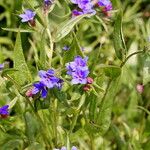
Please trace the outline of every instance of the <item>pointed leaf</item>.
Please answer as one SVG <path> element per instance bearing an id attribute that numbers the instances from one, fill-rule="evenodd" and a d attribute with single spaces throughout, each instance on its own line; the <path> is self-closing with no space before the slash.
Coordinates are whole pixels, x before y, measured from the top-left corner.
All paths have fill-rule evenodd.
<path id="1" fill-rule="evenodd" d="M 122 27 L 122 14 L 120 11 L 115 21 L 113 36 L 113 41 L 116 54 L 119 59 L 122 60 L 125 58 L 126 52 L 126 48 L 123 36 Z"/>
<path id="2" fill-rule="evenodd" d="M 72 18 L 68 21 L 63 24 L 63 25 L 59 27 L 55 35 L 54 34 L 54 38 L 53 38 L 55 42 L 57 42 L 61 40 L 63 38 L 68 34 L 70 33 L 70 32 L 73 28 L 79 21 L 85 17 L 91 16 L 88 14 L 84 15 L 82 15 Z"/>
<path id="3" fill-rule="evenodd" d="M 18 32 L 16 41 L 14 51 L 14 69 L 18 70 L 18 71 L 14 73 L 15 77 L 15 79 L 18 83 L 18 84 L 22 85 L 26 83 L 26 82 L 30 82 L 32 81 L 32 77 L 29 70 L 25 60 L 22 47 L 21 40 L 20 32 Z"/>

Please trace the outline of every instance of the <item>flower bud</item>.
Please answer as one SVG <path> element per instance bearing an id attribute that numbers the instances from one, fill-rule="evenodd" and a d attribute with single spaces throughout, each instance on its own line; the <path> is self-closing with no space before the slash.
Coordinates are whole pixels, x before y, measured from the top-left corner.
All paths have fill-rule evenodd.
<path id="1" fill-rule="evenodd" d="M 140 94 L 142 94 L 144 90 L 144 86 L 141 84 L 137 84 L 136 89 Z"/>
<path id="2" fill-rule="evenodd" d="M 94 82 L 93 78 L 89 77 L 87 77 L 87 84 L 92 84 Z"/>
<path id="3" fill-rule="evenodd" d="M 27 97 L 32 97 L 33 96 L 32 89 L 34 88 L 31 88 L 27 90 L 25 94 Z"/>
<path id="4" fill-rule="evenodd" d="M 1 114 L 0 117 L 0 118 L 4 119 L 8 118 L 8 117 L 7 113 L 6 115 Z"/>
<path id="5" fill-rule="evenodd" d="M 84 92 L 85 91 L 89 91 L 91 88 L 91 86 L 87 84 L 83 87 Z"/>

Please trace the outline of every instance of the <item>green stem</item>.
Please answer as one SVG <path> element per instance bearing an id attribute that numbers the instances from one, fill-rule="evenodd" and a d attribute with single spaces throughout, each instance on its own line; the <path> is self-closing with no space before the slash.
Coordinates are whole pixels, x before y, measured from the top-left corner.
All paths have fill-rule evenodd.
<path id="1" fill-rule="evenodd" d="M 95 150 L 94 139 L 94 137 L 92 136 L 90 136 L 91 146 L 91 150 Z"/>
<path id="2" fill-rule="evenodd" d="M 133 56 L 137 54 L 140 54 L 145 52 L 142 50 L 140 51 L 138 51 L 131 54 L 127 57 L 126 58 L 121 64 L 120 67 L 123 67 L 128 60 Z"/>
<path id="3" fill-rule="evenodd" d="M 48 29 L 50 28 L 45 29 L 47 30 L 47 32 L 49 39 L 50 45 L 49 43 L 50 49 L 49 54 L 48 58 L 49 56 L 49 63 L 51 68 L 51 66 L 53 54 L 54 43 L 53 42 L 50 30 Z"/>
<path id="4" fill-rule="evenodd" d="M 46 143 L 46 147 L 48 148 L 52 147 L 50 148 L 53 148 L 53 145 L 51 141 L 46 135 L 45 130 L 46 126 L 41 118 L 38 113 L 38 112 L 35 111 L 34 107 L 31 102 L 28 98 L 29 97 L 27 97 L 24 95 L 20 93 L 24 98 L 25 96 L 25 98 L 32 109 L 35 115 L 40 123 L 42 128 L 42 132 L 43 140 L 47 142 L 44 143 Z"/>
<path id="5" fill-rule="evenodd" d="M 53 109 L 54 107 L 53 113 L 53 117 L 54 121 L 53 124 L 54 134 L 55 142 L 55 146 L 57 146 L 57 120 L 58 122 L 57 117 L 58 117 L 57 114 L 57 99 L 55 99 L 53 103 Z"/>

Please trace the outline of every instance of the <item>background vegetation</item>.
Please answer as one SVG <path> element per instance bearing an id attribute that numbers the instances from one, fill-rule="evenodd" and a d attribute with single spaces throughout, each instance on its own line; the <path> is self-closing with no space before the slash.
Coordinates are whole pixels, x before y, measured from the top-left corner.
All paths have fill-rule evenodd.
<path id="1" fill-rule="evenodd" d="M 113 10 L 111 13 L 112 17 L 107 17 L 98 11 L 97 16 L 83 18 L 80 22 L 75 25 L 72 31 L 63 38 L 60 34 L 62 30 L 58 27 L 63 27 L 70 18 L 71 10 L 74 6 L 67 0 L 57 2 L 48 18 L 49 22 L 48 27 L 55 38 L 53 59 L 51 60 L 49 54 L 49 41 L 45 33 L 44 27 L 46 22 L 43 18 L 42 10 L 39 8 L 43 5 L 41 0 L 32 0 L 31 2 L 19 0 L 15 1 L 11 0 L 0 0 L 0 63 L 5 62 L 6 68 L 13 68 L 14 61 L 20 58 L 15 51 L 18 46 L 15 44 L 17 33 L 20 29 L 23 51 L 27 65 L 32 76 L 32 82 L 37 80 L 37 76 L 38 70 L 49 68 L 51 62 L 52 67 L 57 68 L 58 72 L 63 68 L 65 63 L 73 60 L 74 56 L 81 54 L 80 47 L 84 47 L 82 54 L 89 57 L 88 63 L 90 70 L 90 76 L 93 77 L 97 85 L 91 93 L 83 93 L 82 88 L 74 86 L 70 87 L 66 84 L 62 93 L 51 91 L 51 101 L 46 100 L 40 104 L 36 108 L 45 124 L 42 129 L 36 116 L 28 105 L 25 98 L 21 96 L 12 80 L 7 79 L 13 76 L 14 70 L 3 72 L 0 78 L 0 106 L 11 103 L 11 110 L 10 117 L 6 119 L 0 119 L 0 150 L 18 150 L 22 149 L 33 150 L 51 149 L 45 144 L 48 137 L 54 147 L 60 147 L 67 144 L 68 138 L 72 145 L 78 146 L 79 150 L 108 150 L 112 149 L 127 150 L 150 150 L 150 91 L 150 56 L 149 52 L 150 46 L 150 4 L 149 0 L 112 0 L 113 4 Z M 117 39 L 114 38 L 114 29 L 117 33 L 117 26 L 119 18 L 119 9 L 121 9 L 123 14 L 122 21 L 122 28 L 126 50 L 126 56 L 138 51 L 146 51 L 133 56 L 125 64 L 121 66 L 121 76 L 119 66 L 123 63 L 116 54 L 114 47 Z M 23 12 L 21 8 L 32 8 L 36 9 L 38 13 L 36 21 L 36 28 L 34 29 L 27 24 L 22 24 L 18 15 Z M 21 83 L 21 93 L 23 93 L 31 83 L 26 81 L 26 76 L 24 68 L 20 69 L 22 76 L 18 78 L 14 77 L 15 82 Z M 108 111 L 99 114 L 99 122 L 97 125 L 97 106 Z M 98 88 L 107 89 L 109 94 L 105 94 L 105 100 L 106 104 L 101 107 L 104 97 L 104 93 Z M 144 85 L 144 91 L 140 94 L 135 87 L 139 84 Z M 62 46 L 69 45 L 72 49 L 68 51 L 63 51 Z M 77 107 L 82 107 L 82 113 L 76 113 Z M 82 101 L 86 94 L 86 101 L 83 107 Z M 55 102 L 54 94 L 58 100 L 56 109 Z M 47 134 L 44 141 L 42 136 Z M 69 106 L 64 103 L 68 100 Z M 111 86 L 108 86 L 111 80 Z M 67 93 L 67 99 L 65 94 L 63 93 Z"/>

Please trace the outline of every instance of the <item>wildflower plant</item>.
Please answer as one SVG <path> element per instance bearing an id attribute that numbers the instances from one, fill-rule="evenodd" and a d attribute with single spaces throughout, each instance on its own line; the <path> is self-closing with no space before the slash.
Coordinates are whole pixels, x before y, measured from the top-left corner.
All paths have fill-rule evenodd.
<path id="1" fill-rule="evenodd" d="M 129 19 L 139 17 L 133 10 L 133 8 L 140 7 L 139 2 L 135 4 L 112 0 L 37 0 L 28 1 L 26 0 L 17 2 L 17 11 L 13 10 L 15 14 L 16 24 L 7 27 L 3 27 L 3 31 L 13 33 L 12 39 L 16 36 L 14 44 L 8 40 L 5 44 L 10 43 L 8 53 L 4 53 L 4 47 L 0 53 L 0 81 L 2 90 L 0 89 L 2 97 L 0 97 L 0 138 L 4 137 L 0 142 L 0 146 L 2 150 L 17 149 L 62 150 L 97 150 L 104 146 L 104 149 L 109 149 L 110 144 L 114 148 L 120 149 L 123 145 L 127 150 L 132 145 L 139 148 L 138 142 L 134 135 L 127 134 L 131 130 L 127 125 L 126 120 L 131 118 L 127 111 L 126 114 L 127 118 L 121 116 L 124 110 L 119 102 L 125 99 L 119 99 L 119 94 L 124 98 L 128 91 L 134 91 L 131 96 L 134 100 L 136 94 L 143 95 L 150 80 L 149 75 L 149 65 L 145 65 L 143 69 L 144 73 L 142 82 L 137 83 L 134 73 L 127 73 L 126 67 L 130 59 L 138 54 L 143 56 L 146 59 L 141 58 L 144 63 L 149 64 L 149 44 L 140 38 L 135 39 L 145 44 L 140 49 L 130 53 L 130 46 L 133 47 L 138 43 L 131 45 L 135 32 L 123 35 L 128 22 L 133 28 L 132 20 L 125 20 L 125 17 L 129 15 L 126 8 L 121 8 L 121 4 L 132 6 Z M 148 110 L 149 102 L 140 102 L 140 106 L 146 104 L 146 108 L 139 106 L 136 101 L 129 103 L 127 107 L 124 102 L 123 105 L 133 112 L 131 106 L 133 102 L 139 108 L 149 114 Z M 130 78 L 130 74 L 134 78 L 134 82 L 128 88 L 124 87 L 126 81 L 125 76 Z M 145 35 L 148 29 L 146 25 L 139 32 Z M 145 115 L 138 112 L 133 120 L 138 120 L 137 117 Z M 105 140 L 104 135 L 109 137 L 110 133 L 114 136 Z M 140 136 L 137 128 L 135 132 Z M 141 140 L 145 141 L 144 137 L 140 137 Z M 124 128 L 123 133 L 119 132 Z M 103 143 L 96 141 L 104 141 L 104 145 Z M 119 106 L 123 109 L 118 110 Z M 135 66 L 129 69 L 135 69 Z M 116 105 L 118 101 L 120 106 Z M 135 29 L 139 29 L 138 25 Z M 120 90 L 123 86 L 124 90 Z M 120 127 L 116 128 L 117 124 Z M 133 142 L 129 143 L 130 139 Z"/>

